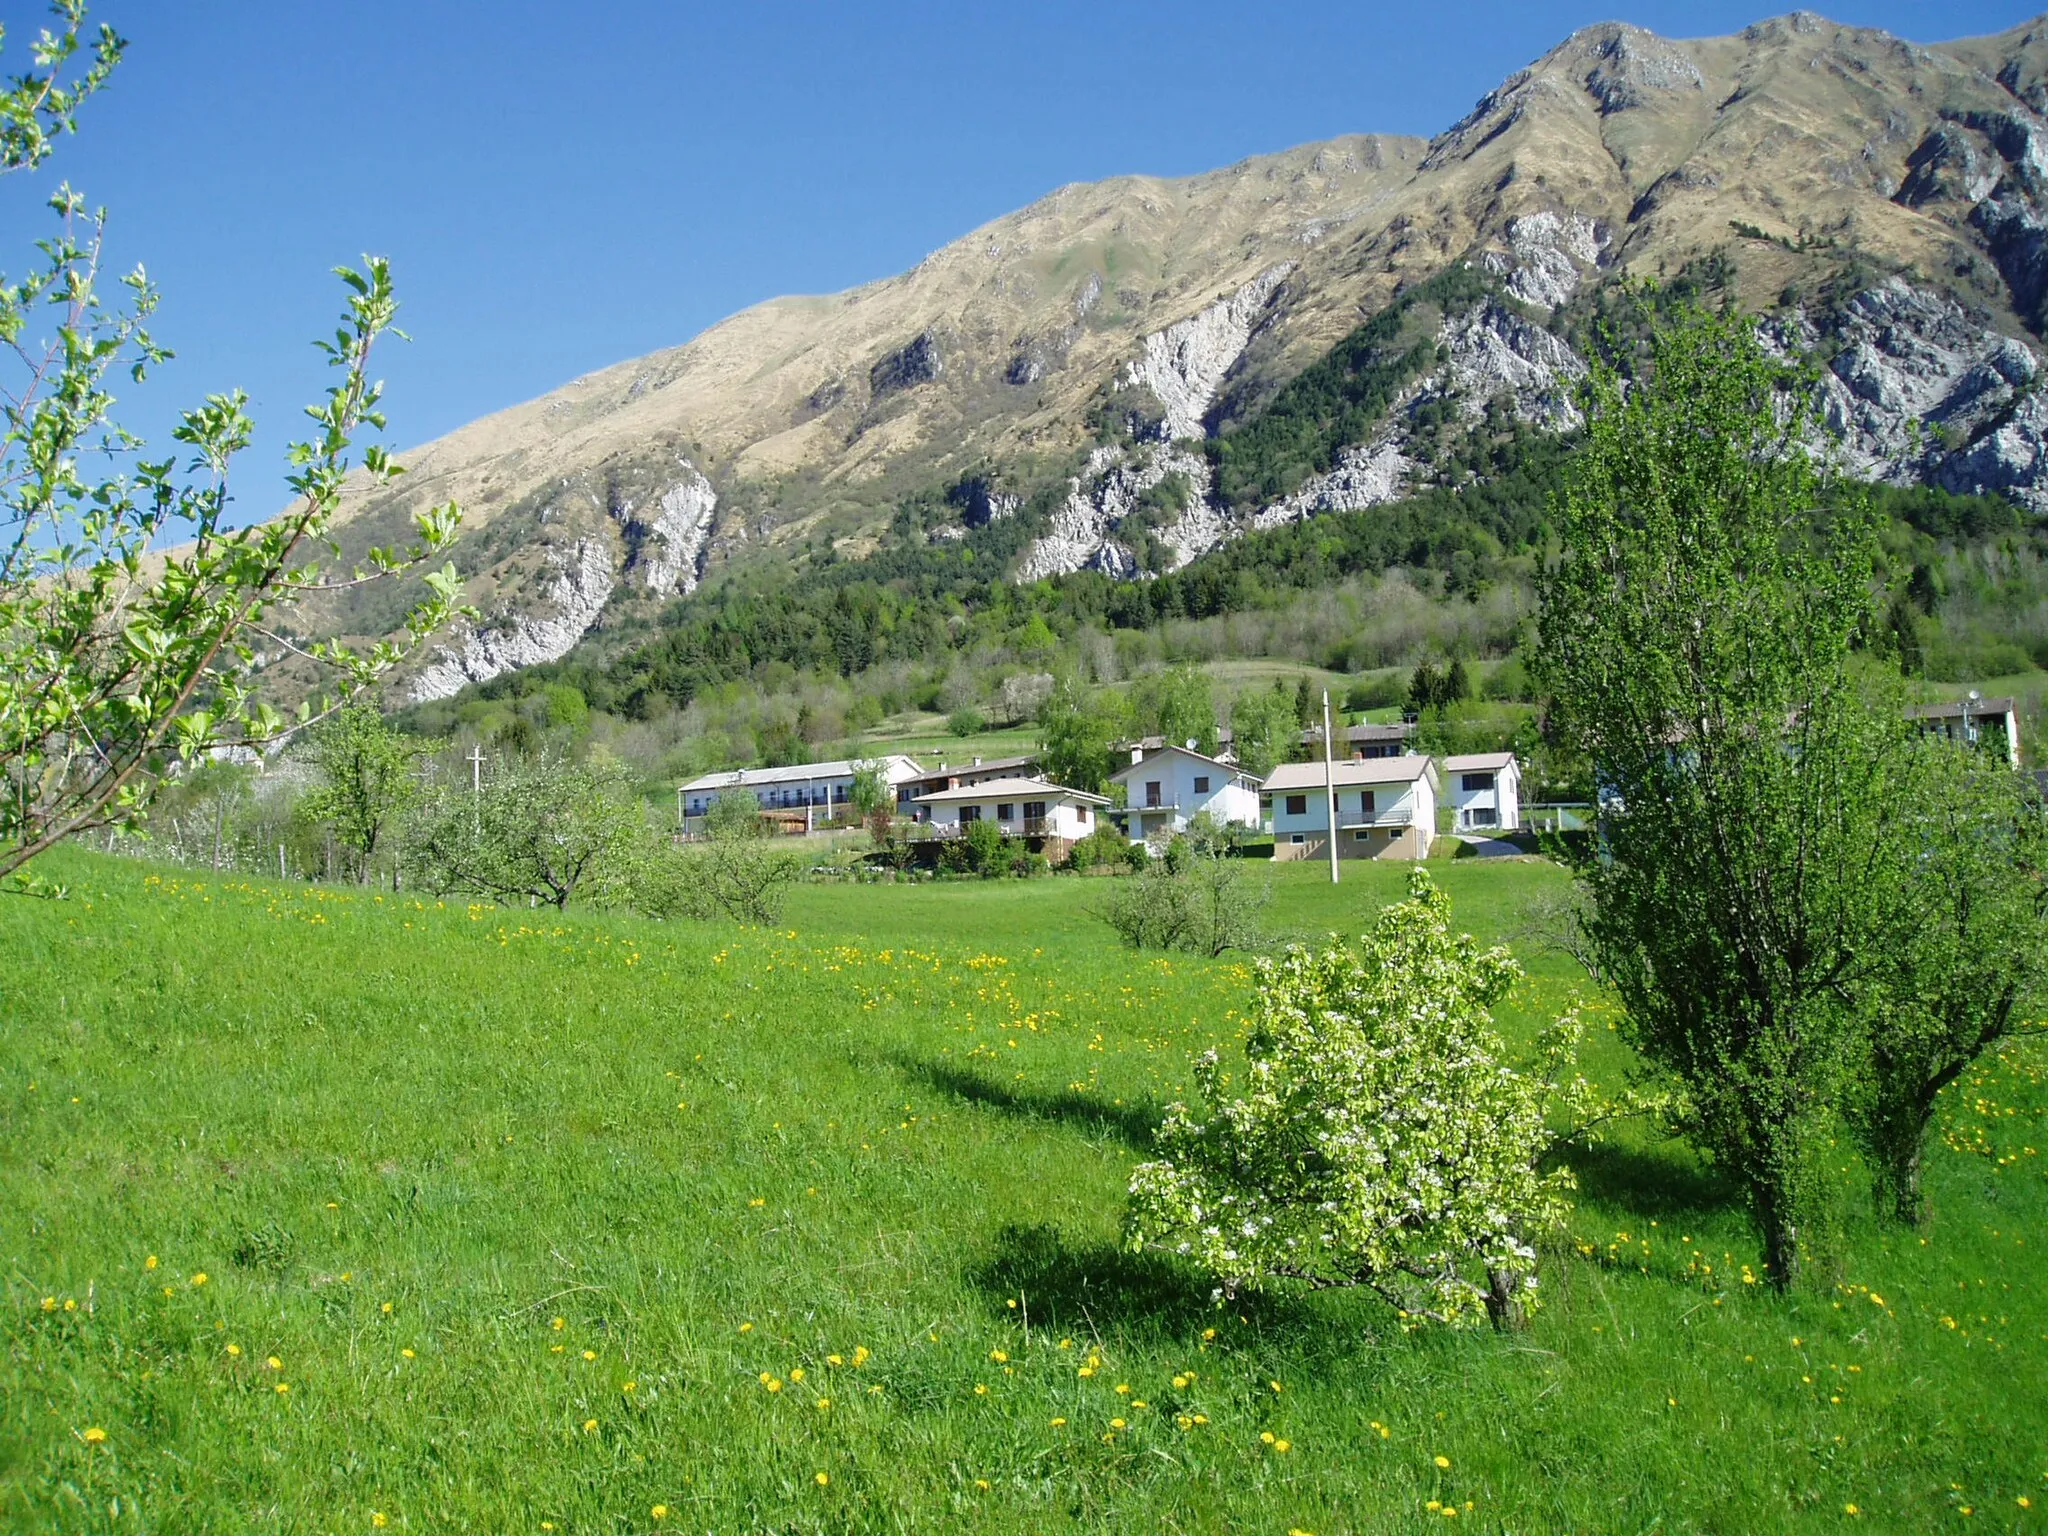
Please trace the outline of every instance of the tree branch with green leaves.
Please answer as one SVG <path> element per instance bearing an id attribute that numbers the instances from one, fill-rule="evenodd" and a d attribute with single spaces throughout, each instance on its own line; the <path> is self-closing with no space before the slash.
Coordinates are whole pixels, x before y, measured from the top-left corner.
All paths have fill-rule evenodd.
<path id="1" fill-rule="evenodd" d="M 419 512 L 409 545 L 370 550 L 362 562 L 339 570 L 333 529 L 346 489 L 389 485 L 404 471 L 379 444 L 361 440 L 387 426 L 369 360 L 398 313 L 388 261 L 377 256 L 337 270 L 347 296 L 334 336 L 317 344 L 338 377 L 308 414 L 314 430 L 287 450 L 289 509 L 265 523 L 232 527 L 231 469 L 254 433 L 242 391 L 211 395 L 172 432 L 181 452 L 157 459 L 113 418 L 117 377 L 139 383 L 172 355 L 148 331 L 158 292 L 140 267 L 120 279 L 118 296 L 103 291 L 102 256 L 108 217 L 67 184 L 49 200 L 58 226 L 24 277 L 0 280 L 0 811 L 0 878 L 71 835 L 138 821 L 163 774 L 223 749 L 265 747 L 331 712 L 416 651 L 460 610 L 459 579 L 452 565 L 423 569 L 453 543 L 460 515 L 451 503 Z M 357 647 L 326 639 L 296 647 L 326 670 L 332 685 L 287 717 L 261 696 L 258 641 L 279 636 L 278 615 L 312 593 L 396 577 L 420 569 L 426 589 L 404 617 L 401 638 Z M 74 124 L 78 105 L 105 85 L 126 44 L 104 26 L 80 69 L 86 15 L 82 0 L 58 0 L 59 29 L 37 40 L 31 71 L 0 89 L 0 176 L 39 167 Z"/>

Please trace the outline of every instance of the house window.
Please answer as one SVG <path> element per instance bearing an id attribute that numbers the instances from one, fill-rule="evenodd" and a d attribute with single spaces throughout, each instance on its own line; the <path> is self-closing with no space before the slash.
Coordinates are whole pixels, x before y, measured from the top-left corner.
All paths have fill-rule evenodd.
<path id="1" fill-rule="evenodd" d="M 959 819 L 962 824 L 981 820 L 982 807 L 975 805 L 962 805 L 959 810 Z"/>
<path id="2" fill-rule="evenodd" d="M 1362 813 L 1370 815 L 1375 813 L 1376 807 L 1375 792 L 1368 790 L 1360 792 L 1360 809 Z"/>
<path id="3" fill-rule="evenodd" d="M 1307 797 L 1303 795 L 1289 795 L 1285 797 L 1285 813 L 1291 816 L 1306 815 Z M 1301 841 L 1298 836 L 1295 841 Z"/>
<path id="4" fill-rule="evenodd" d="M 1369 829 L 1360 828 L 1353 830 L 1353 840 L 1358 843 L 1365 843 L 1369 842 L 1371 834 Z"/>
<path id="5" fill-rule="evenodd" d="M 1305 841 L 1305 836 L 1301 833 L 1298 832 L 1290 834 L 1290 845 L 1302 845 Z"/>
<path id="6" fill-rule="evenodd" d="M 1461 791 L 1466 793 L 1491 791 L 1494 787 L 1494 776 L 1490 773 L 1466 773 L 1461 776 Z"/>
<path id="7" fill-rule="evenodd" d="M 1042 821 L 1046 815 L 1046 802 L 1027 802 L 1024 806 L 1024 816 L 1029 821 Z"/>
<path id="8" fill-rule="evenodd" d="M 1497 813 L 1494 807 L 1475 807 L 1469 811 L 1469 824 L 1480 826 L 1493 826 L 1497 824 Z"/>
<path id="9" fill-rule="evenodd" d="M 1089 824 L 1091 813 L 1087 806 L 1076 807 L 1076 815 L 1080 824 L 1085 826 Z"/>
<path id="10" fill-rule="evenodd" d="M 1206 794 L 1210 792 L 1210 776 L 1197 776 L 1194 780 L 1194 793 L 1199 794 Z"/>
<path id="11" fill-rule="evenodd" d="M 1014 819 L 1015 806 L 1011 803 L 998 804 L 996 811 L 997 819 L 1001 821 L 1010 821 Z"/>
<path id="12" fill-rule="evenodd" d="M 1145 785 L 1145 803 L 1148 808 L 1156 808 L 1160 806 L 1162 786 L 1161 781 L 1147 781 Z"/>

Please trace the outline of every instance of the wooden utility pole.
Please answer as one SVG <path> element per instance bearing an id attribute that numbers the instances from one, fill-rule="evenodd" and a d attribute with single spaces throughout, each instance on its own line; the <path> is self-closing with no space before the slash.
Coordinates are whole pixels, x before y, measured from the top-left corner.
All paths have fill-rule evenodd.
<path id="1" fill-rule="evenodd" d="M 1322 695 L 1323 717 L 1323 737 L 1325 752 L 1325 772 L 1326 806 L 1330 876 L 1333 885 L 1340 883 L 1337 840 L 1338 833 L 1334 779 L 1331 711 L 1328 690 Z"/>

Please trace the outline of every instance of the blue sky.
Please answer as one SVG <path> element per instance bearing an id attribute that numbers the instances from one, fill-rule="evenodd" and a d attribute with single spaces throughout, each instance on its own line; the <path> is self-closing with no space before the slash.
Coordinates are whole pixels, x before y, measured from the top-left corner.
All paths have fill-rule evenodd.
<path id="1" fill-rule="evenodd" d="M 395 441 L 414 444 L 596 368 L 685 339 L 723 316 L 776 293 L 836 290 L 902 270 L 934 248 L 1062 183 L 1122 173 L 1188 174 L 1298 143 L 1356 131 L 1434 132 L 1576 27 L 1615 15 L 1670 35 L 1725 33 L 1770 12 L 1723 3 L 1636 3 L 1624 12 L 1554 3 L 1393 5 L 1275 0 L 1253 7 L 1212 4 L 798 4 L 403 0 L 207 0 L 206 4 L 103 0 L 96 12 L 132 39 L 128 60 L 42 178 L 0 182 L 0 269 L 19 270 L 42 225 L 39 202 L 60 175 L 112 210 L 116 262 L 144 261 L 165 292 L 157 330 L 180 357 L 124 411 L 129 424 L 160 441 L 180 405 L 237 384 L 254 397 L 266 478 L 298 411 L 325 383 L 311 346 L 339 305 L 329 267 L 369 249 L 392 257 L 413 339 L 381 356 Z M 2005 29 L 2025 16 L 2019 5 L 1858 2 L 1830 14 L 1923 41 Z M 22 0 L 0 0 L 9 40 L 0 71 L 24 68 L 21 44 L 45 13 Z"/>

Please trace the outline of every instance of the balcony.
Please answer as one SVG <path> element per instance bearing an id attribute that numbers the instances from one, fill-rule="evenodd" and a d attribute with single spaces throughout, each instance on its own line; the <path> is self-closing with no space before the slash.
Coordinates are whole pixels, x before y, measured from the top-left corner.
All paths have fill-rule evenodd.
<path id="1" fill-rule="evenodd" d="M 1051 816 L 1007 819 L 983 818 L 996 826 L 1004 837 L 1038 838 L 1063 836 L 1056 819 Z M 957 823 L 916 822 L 909 826 L 907 836 L 914 842 L 957 840 L 967 835 L 968 829 L 976 823 L 970 821 Z"/>

